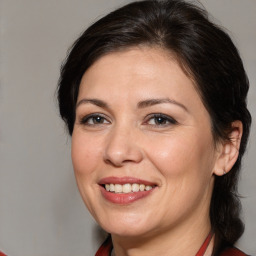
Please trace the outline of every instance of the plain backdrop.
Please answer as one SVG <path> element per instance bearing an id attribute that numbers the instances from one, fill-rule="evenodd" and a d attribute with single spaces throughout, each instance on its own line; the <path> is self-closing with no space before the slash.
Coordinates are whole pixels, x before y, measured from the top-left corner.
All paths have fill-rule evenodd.
<path id="1" fill-rule="evenodd" d="M 99 229 L 88 213 L 80 197 L 75 183 L 70 156 L 70 140 L 58 115 L 55 93 L 59 72 L 60 64 L 65 57 L 68 48 L 83 30 L 90 24 L 110 11 L 130 1 L 117 0 L 0 0 L 0 146 L 0 248 L 10 256 L 78 256 L 93 255 L 102 239 Z M 216 22 L 227 28 L 242 56 L 251 84 L 249 96 L 249 108 L 255 121 L 256 108 L 256 0 L 201 0 L 205 7 L 215 18 Z M 255 241 L 256 233 L 256 174 L 255 170 L 256 160 L 256 130 L 253 122 L 249 146 L 244 161 L 239 192 L 244 196 L 242 200 L 244 221 L 246 225 L 245 233 L 237 245 L 249 254 L 256 255 L 256 245 Z"/>

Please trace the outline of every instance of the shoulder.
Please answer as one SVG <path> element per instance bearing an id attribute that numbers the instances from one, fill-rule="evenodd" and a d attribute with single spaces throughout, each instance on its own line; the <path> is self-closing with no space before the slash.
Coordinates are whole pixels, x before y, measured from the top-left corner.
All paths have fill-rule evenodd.
<path id="1" fill-rule="evenodd" d="M 221 256 L 249 256 L 237 248 L 235 247 L 228 247 L 230 248 L 226 248 L 218 255 Z"/>

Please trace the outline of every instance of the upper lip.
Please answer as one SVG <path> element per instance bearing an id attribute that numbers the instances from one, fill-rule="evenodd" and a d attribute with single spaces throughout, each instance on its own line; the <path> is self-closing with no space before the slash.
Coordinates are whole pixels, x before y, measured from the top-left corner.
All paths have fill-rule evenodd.
<path id="1" fill-rule="evenodd" d="M 109 184 L 118 184 L 122 185 L 127 184 L 142 184 L 152 186 L 156 186 L 157 184 L 153 182 L 148 181 L 141 179 L 133 177 L 125 176 L 127 177 L 120 177 L 110 176 L 112 177 L 107 177 L 100 179 L 99 183 L 100 185 Z"/>

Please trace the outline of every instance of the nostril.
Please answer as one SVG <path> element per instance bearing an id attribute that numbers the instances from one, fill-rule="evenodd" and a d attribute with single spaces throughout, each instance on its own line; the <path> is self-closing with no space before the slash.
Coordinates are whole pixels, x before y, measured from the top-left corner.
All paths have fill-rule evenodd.
<path id="1" fill-rule="evenodd" d="M 106 164 L 111 165 L 115 167 L 122 167 L 122 166 L 125 161 L 118 162 L 116 161 L 111 161 L 110 159 L 106 159 L 104 160 Z"/>

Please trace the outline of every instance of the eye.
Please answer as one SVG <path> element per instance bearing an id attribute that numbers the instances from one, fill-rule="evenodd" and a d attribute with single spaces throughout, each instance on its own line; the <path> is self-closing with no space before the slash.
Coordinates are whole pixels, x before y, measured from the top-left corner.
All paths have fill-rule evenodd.
<path id="1" fill-rule="evenodd" d="M 101 114 L 92 114 L 88 115 L 84 117 L 80 120 L 80 124 L 86 125 L 90 126 L 88 125 L 98 125 L 107 124 L 111 123 L 106 119 L 106 117 Z"/>
<path id="2" fill-rule="evenodd" d="M 148 124 L 154 126 L 164 127 L 178 123 L 177 122 L 177 121 L 171 117 L 167 115 L 162 114 L 158 113 L 160 114 L 151 114 L 147 119 L 146 124 Z"/>

